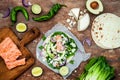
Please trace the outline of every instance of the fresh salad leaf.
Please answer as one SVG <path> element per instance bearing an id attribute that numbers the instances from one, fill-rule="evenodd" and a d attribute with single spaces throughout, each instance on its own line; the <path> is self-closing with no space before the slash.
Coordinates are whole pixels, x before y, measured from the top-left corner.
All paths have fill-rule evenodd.
<path id="1" fill-rule="evenodd" d="M 68 63 L 74 64 L 74 60 L 72 60 Z"/>
<path id="2" fill-rule="evenodd" d="M 69 39 L 67 35 L 63 32 L 59 31 L 55 32 L 51 37 L 53 37 L 57 35 L 63 35 L 68 39 Z"/>
<path id="3" fill-rule="evenodd" d="M 42 37 L 43 42 L 44 41 L 46 40 L 46 36 L 44 34 Z"/>
<path id="4" fill-rule="evenodd" d="M 45 46 L 40 46 L 39 48 L 41 51 L 44 47 Z"/>

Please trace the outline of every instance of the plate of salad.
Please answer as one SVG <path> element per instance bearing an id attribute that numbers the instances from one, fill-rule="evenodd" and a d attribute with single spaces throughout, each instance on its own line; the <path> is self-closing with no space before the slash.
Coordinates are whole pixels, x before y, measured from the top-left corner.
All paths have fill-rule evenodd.
<path id="1" fill-rule="evenodd" d="M 36 55 L 38 60 L 45 65 L 50 69 L 57 73 L 60 73 L 60 71 L 62 76 L 62 71 L 63 69 L 67 67 L 68 68 L 67 72 L 63 72 L 67 74 L 62 77 L 66 78 L 71 74 L 73 70 L 77 68 L 81 62 L 87 60 L 90 56 L 90 54 L 86 54 L 82 45 L 78 39 L 63 25 L 61 24 L 56 24 L 52 29 L 45 33 L 45 34 L 38 44 L 36 48 Z M 64 68 L 62 69 L 60 68 Z"/>
<path id="2" fill-rule="evenodd" d="M 39 50 L 40 48 L 42 52 L 41 54 L 43 57 L 47 62 L 50 67 L 54 69 L 58 69 L 62 66 L 64 66 L 71 61 L 71 60 L 75 54 L 75 52 L 76 52 L 78 48 L 74 40 L 68 35 L 61 31 L 56 31 L 58 32 L 55 32 L 46 38 L 46 39 L 40 47 L 39 45 Z"/>

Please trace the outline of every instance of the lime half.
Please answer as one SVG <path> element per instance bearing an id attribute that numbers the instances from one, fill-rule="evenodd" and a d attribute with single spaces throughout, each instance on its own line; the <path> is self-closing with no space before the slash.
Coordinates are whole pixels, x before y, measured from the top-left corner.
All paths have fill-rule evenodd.
<path id="1" fill-rule="evenodd" d="M 38 76 L 42 75 L 43 71 L 41 67 L 34 67 L 31 72 L 34 77 L 38 77 Z"/>
<path id="2" fill-rule="evenodd" d="M 39 14 L 41 11 L 41 6 L 37 4 L 33 4 L 32 7 L 32 12 L 35 14 Z"/>
<path id="3" fill-rule="evenodd" d="M 66 66 L 62 66 L 59 71 L 59 72 L 62 76 L 66 76 L 69 72 L 69 68 Z"/>
<path id="4" fill-rule="evenodd" d="M 24 32 L 28 29 L 27 28 L 26 24 L 22 23 L 18 23 L 16 26 L 16 30 L 19 32 Z"/>

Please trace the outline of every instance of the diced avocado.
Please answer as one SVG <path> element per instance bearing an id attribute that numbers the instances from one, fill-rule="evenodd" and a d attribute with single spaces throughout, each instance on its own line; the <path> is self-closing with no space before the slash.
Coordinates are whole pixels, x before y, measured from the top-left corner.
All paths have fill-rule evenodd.
<path id="1" fill-rule="evenodd" d="M 52 58 L 54 58 L 54 54 L 50 54 L 48 55 Z"/>
<path id="2" fill-rule="evenodd" d="M 74 47 L 72 50 L 72 52 L 73 54 L 76 50 Z"/>
<path id="3" fill-rule="evenodd" d="M 69 63 L 73 57 L 74 56 L 68 56 L 67 59 L 67 63 Z"/>
<path id="4" fill-rule="evenodd" d="M 76 47 L 76 44 L 72 42 L 72 43 L 69 44 L 73 47 Z"/>

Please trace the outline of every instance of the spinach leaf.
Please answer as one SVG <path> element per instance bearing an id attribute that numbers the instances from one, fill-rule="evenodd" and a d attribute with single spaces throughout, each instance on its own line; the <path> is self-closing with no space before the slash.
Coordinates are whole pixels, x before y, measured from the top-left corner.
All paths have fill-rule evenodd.
<path id="1" fill-rule="evenodd" d="M 68 63 L 74 64 L 74 60 L 72 60 Z"/>
<path id="2" fill-rule="evenodd" d="M 42 46 L 40 46 L 39 49 L 41 50 L 45 47 Z"/>
<path id="3" fill-rule="evenodd" d="M 44 34 L 42 37 L 43 42 L 44 41 L 46 40 L 46 36 Z"/>

